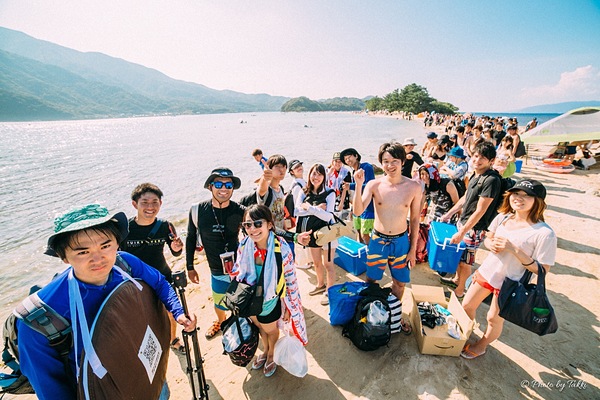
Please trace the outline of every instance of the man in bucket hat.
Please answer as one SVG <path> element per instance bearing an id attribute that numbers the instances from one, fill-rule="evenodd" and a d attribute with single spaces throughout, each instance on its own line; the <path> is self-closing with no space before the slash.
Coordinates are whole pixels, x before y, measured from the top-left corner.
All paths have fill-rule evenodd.
<path id="1" fill-rule="evenodd" d="M 201 243 L 204 248 L 211 274 L 211 284 L 214 309 L 217 318 L 204 335 L 208 338 L 212 338 L 219 333 L 221 324 L 226 318 L 227 308 L 220 303 L 230 282 L 227 267 L 235 261 L 236 250 L 239 244 L 238 237 L 245 208 L 237 203 L 231 200 L 234 190 L 239 189 L 241 185 L 241 181 L 229 168 L 222 167 L 213 169 L 203 186 L 211 192 L 211 199 L 192 206 L 190 210 L 188 221 L 188 235 L 186 239 L 186 263 L 188 276 L 191 282 L 198 284 L 200 279 L 194 267 L 194 255 L 196 247 Z"/>
<path id="2" fill-rule="evenodd" d="M 175 292 L 160 272 L 144 263 L 136 257 L 124 252 L 118 253 L 127 265 L 128 272 L 115 266 L 119 244 L 128 232 L 128 222 L 125 214 L 121 212 L 111 215 L 104 206 L 92 204 L 74 209 L 61 215 L 54 220 L 54 233 L 50 236 L 45 254 L 61 258 L 69 267 L 34 295 L 47 307 L 52 309 L 71 325 L 75 344 L 69 350 L 67 367 L 55 348 L 51 346 L 48 338 L 20 320 L 17 321 L 18 343 L 22 373 L 29 379 L 39 399 L 76 399 L 78 381 L 82 375 L 79 370 L 82 353 L 85 347 L 86 360 L 90 359 L 91 373 L 100 378 L 108 373 L 113 379 L 118 372 L 105 369 L 96 352 L 106 350 L 100 347 L 95 349 L 90 337 L 90 330 L 104 301 L 122 281 L 138 278 L 147 283 L 179 324 L 183 325 L 186 331 L 193 331 L 197 325 L 195 317 L 187 318 Z M 128 377 L 132 385 L 143 385 L 143 381 L 148 382 L 147 376 L 140 382 L 137 375 Z M 125 365 L 139 363 L 137 359 L 125 357 L 122 361 Z M 104 311 L 112 312 L 108 307 Z M 22 304 L 27 307 L 27 300 Z"/>

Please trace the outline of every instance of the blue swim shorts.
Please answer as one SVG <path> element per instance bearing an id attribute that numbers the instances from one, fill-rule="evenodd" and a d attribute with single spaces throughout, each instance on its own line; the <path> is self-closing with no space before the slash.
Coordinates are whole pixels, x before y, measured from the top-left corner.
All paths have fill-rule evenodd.
<path id="1" fill-rule="evenodd" d="M 407 254 L 409 250 L 409 242 L 407 232 L 397 235 L 391 236 L 385 235 L 373 230 L 368 247 L 367 262 L 367 277 L 374 280 L 380 280 L 383 276 L 386 267 L 390 267 L 391 276 L 396 280 L 400 282 L 406 283 L 410 282 L 410 271 L 407 264 Z"/>

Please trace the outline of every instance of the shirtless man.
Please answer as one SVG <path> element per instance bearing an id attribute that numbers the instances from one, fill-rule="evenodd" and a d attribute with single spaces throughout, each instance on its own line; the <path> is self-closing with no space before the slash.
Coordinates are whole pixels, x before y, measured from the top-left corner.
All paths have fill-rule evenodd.
<path id="1" fill-rule="evenodd" d="M 384 270 L 389 266 L 392 278 L 392 293 L 401 301 L 406 283 L 410 281 L 410 267 L 416 263 L 416 248 L 419 226 L 421 195 L 422 190 L 420 184 L 402 175 L 401 170 L 406 158 L 405 148 L 399 143 L 391 142 L 380 146 L 378 158 L 386 175 L 368 182 L 363 191 L 364 173 L 361 168 L 355 173 L 354 178 L 356 183 L 353 214 L 357 215 L 361 214 L 366 204 L 373 200 L 375 215 L 374 227 L 368 247 L 367 282 L 376 282 L 382 278 Z M 407 236 L 408 229 L 407 218 L 410 214 L 410 241 Z"/>

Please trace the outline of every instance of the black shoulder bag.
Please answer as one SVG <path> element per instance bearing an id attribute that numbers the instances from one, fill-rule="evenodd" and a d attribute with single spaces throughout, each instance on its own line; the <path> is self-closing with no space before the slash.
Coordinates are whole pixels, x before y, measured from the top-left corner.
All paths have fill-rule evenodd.
<path id="1" fill-rule="evenodd" d="M 237 279 L 233 278 L 227 289 L 222 301 L 225 306 L 235 315 L 241 317 L 247 317 L 259 315 L 262 312 L 264 299 L 264 273 L 265 267 L 264 264 L 255 285 L 251 285 L 247 283 L 238 281 Z M 282 261 L 281 253 L 277 252 L 275 254 L 277 265 L 281 265 Z"/>
<path id="2" fill-rule="evenodd" d="M 537 260 L 538 270 L 538 274 L 537 284 L 529 284 L 532 274 L 528 269 L 519 281 L 515 281 L 505 277 L 505 279 L 499 293 L 498 300 L 500 310 L 499 314 L 502 318 L 541 336 L 556 332 L 558 328 L 558 323 L 553 308 L 550 303 L 546 294 L 545 287 L 545 270 Z"/>

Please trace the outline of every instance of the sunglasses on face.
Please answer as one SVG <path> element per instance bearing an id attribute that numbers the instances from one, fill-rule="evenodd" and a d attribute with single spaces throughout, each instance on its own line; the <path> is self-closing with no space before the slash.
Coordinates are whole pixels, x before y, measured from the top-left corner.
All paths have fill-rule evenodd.
<path id="1" fill-rule="evenodd" d="M 261 219 L 262 220 L 258 220 L 250 222 L 242 222 L 242 227 L 247 230 L 253 226 L 257 229 L 260 229 L 265 221 Z"/>
<path id="2" fill-rule="evenodd" d="M 223 186 L 227 189 L 233 189 L 234 186 L 232 182 L 225 182 L 215 181 L 217 182 L 213 182 L 212 185 L 213 186 L 217 189 L 219 189 L 223 188 Z"/>

